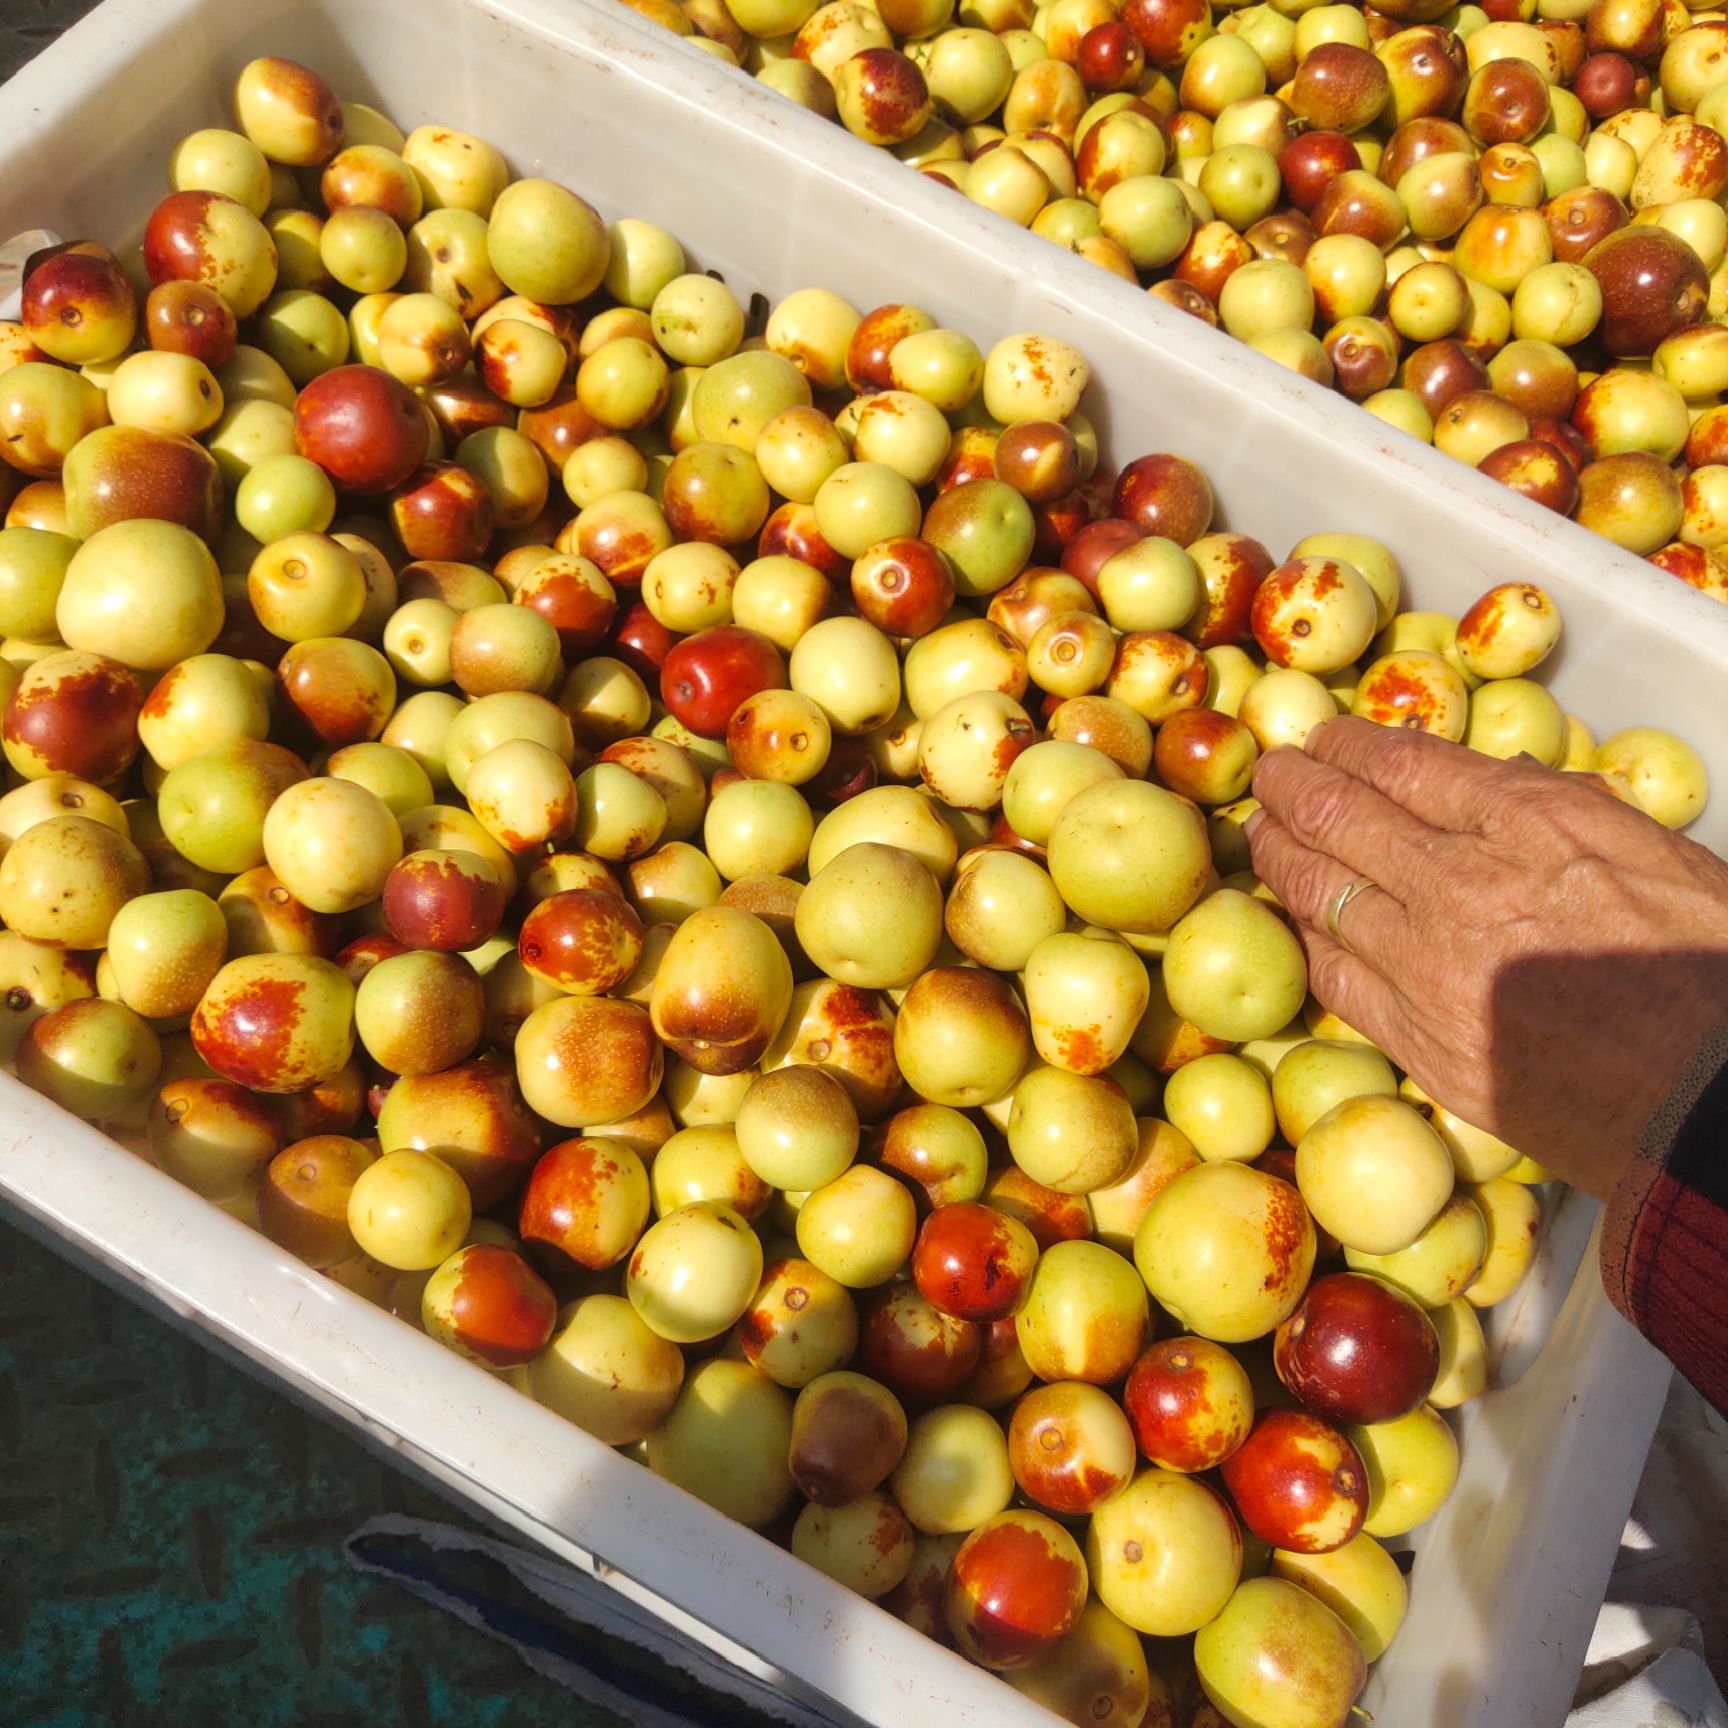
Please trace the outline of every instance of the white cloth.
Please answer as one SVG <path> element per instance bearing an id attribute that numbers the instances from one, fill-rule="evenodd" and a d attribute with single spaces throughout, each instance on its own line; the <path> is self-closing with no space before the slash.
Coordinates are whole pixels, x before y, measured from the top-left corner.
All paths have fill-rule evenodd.
<path id="1" fill-rule="evenodd" d="M 1605 1605 L 1591 1642 L 1586 1669 L 1567 1728 L 1728 1728 L 1728 1708 L 1706 1664 L 1699 1622 L 1683 1609 L 1611 1603 Z"/>
<path id="2" fill-rule="evenodd" d="M 1728 1424 L 1676 1376 L 1640 1484 L 1567 1728 L 1728 1728 L 1728 1710 L 1718 1678 L 1728 1673 Z"/>

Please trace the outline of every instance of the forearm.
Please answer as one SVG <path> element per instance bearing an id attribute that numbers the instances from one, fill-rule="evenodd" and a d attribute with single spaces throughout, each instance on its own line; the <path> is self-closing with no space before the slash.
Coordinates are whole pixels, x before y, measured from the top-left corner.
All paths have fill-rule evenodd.
<path id="1" fill-rule="evenodd" d="M 1601 1266 L 1605 1288 L 1616 1305 L 1718 1409 L 1728 1409 L 1728 1128 L 1728 1022 L 1723 1022 L 1704 1044 L 1677 1088 L 1649 1124 L 1634 1162 L 1620 1180 L 1610 1200 L 1602 1233 Z"/>

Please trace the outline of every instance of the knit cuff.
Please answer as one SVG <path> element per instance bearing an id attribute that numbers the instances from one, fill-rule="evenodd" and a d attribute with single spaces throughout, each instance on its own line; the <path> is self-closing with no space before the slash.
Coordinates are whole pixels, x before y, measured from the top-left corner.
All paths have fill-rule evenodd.
<path id="1" fill-rule="evenodd" d="M 1654 1236 L 1659 1235 L 1667 1218 L 1651 1219 L 1649 1202 L 1666 1172 L 1668 1161 L 1685 1126 L 1706 1091 L 1728 1065 L 1728 1020 L 1724 1020 L 1702 1044 L 1670 1095 L 1647 1124 L 1635 1156 L 1608 1199 L 1600 1240 L 1600 1269 L 1605 1291 L 1622 1314 L 1648 1336 L 1645 1318 L 1645 1288 L 1654 1256 Z"/>

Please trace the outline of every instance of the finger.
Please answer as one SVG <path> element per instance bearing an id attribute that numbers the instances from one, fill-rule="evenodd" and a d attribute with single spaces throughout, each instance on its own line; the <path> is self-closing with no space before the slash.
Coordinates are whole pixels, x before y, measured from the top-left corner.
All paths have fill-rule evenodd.
<path id="1" fill-rule="evenodd" d="M 1328 855 L 1308 847 L 1274 816 L 1264 815 L 1250 830 L 1249 843 L 1256 874 L 1275 892 L 1289 913 L 1310 930 L 1329 935 L 1329 913 L 1343 887 L 1360 878 L 1359 873 Z M 1374 885 L 1354 895 L 1339 918 L 1339 932 L 1344 942 L 1369 965 L 1383 972 L 1402 952 L 1408 929 L 1403 908 L 1392 894 Z"/>
<path id="2" fill-rule="evenodd" d="M 1253 792 L 1264 808 L 1309 849 L 1326 854 L 1404 898 L 1430 882 L 1436 871 L 1438 851 L 1444 836 L 1361 780 L 1302 751 L 1288 748 L 1271 750 L 1259 760 L 1254 771 Z"/>
<path id="3" fill-rule="evenodd" d="M 1357 779 L 1415 818 L 1435 828 L 1455 832 L 1482 832 L 1541 770 L 1540 764 L 1506 763 L 1428 733 L 1379 725 L 1359 718 L 1342 716 L 1321 722 L 1309 735 L 1305 747 L 1315 760 Z"/>
<path id="4" fill-rule="evenodd" d="M 1310 990 L 1320 1004 L 1374 1044 L 1387 1058 L 1402 1065 L 1401 1056 L 1409 1041 L 1411 1018 L 1406 1001 L 1395 985 L 1360 956 L 1345 949 L 1322 930 L 1304 927 L 1299 933 L 1306 956 Z M 1367 897 L 1362 895 L 1352 906 L 1352 911 Z"/>

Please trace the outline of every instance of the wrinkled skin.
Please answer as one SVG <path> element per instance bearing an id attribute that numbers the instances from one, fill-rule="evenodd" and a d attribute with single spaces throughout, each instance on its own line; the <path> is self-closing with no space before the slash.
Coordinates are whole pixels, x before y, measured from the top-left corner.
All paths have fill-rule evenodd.
<path id="1" fill-rule="evenodd" d="M 1605 1196 L 1632 1157 L 1642 1130 L 1728 1009 L 1728 865 L 1577 776 L 1563 776 L 1523 760 L 1493 761 L 1431 736 L 1340 717 L 1311 733 L 1307 753 L 1279 748 L 1261 759 L 1253 787 L 1264 808 L 1248 828 L 1255 869 L 1297 919 L 1320 1002 L 1372 1040 L 1434 1098 L 1594 1195 Z M 1361 873 L 1379 885 L 1354 897 L 1341 920 L 1347 949 L 1326 932 L 1328 906 L 1341 884 Z"/>

